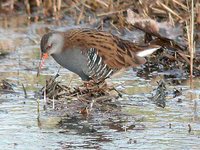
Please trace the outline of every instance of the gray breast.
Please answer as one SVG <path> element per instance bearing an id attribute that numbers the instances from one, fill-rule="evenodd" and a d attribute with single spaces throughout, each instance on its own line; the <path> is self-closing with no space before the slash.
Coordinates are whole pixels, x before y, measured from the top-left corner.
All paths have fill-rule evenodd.
<path id="1" fill-rule="evenodd" d="M 52 54 L 53 57 L 57 62 L 58 63 L 65 68 L 79 75 L 82 79 L 83 80 L 87 80 L 94 79 L 97 81 L 101 80 L 101 81 L 109 77 L 115 72 L 118 71 L 113 69 L 112 69 L 105 64 L 102 59 L 98 54 L 97 50 L 93 48 L 87 50 L 87 53 L 83 54 L 80 49 L 76 49 L 68 50 L 59 54 Z"/>
<path id="2" fill-rule="evenodd" d="M 91 79 L 89 77 L 89 73 L 88 73 L 89 71 L 87 65 L 87 58 L 86 56 L 82 54 L 80 49 L 71 49 L 73 50 L 68 50 L 59 54 L 52 54 L 52 56 L 56 61 L 58 63 L 65 68 L 77 74 L 81 77 L 82 80 L 87 80 Z"/>

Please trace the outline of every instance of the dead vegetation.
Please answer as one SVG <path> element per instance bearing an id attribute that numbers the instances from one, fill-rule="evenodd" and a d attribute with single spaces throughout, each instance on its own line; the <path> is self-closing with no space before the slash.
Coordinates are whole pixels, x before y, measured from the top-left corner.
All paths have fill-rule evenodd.
<path id="1" fill-rule="evenodd" d="M 194 76 L 200 76 L 200 52 L 195 50 L 200 48 L 200 31 L 199 33 L 200 25 L 200 2 L 197 0 L 137 0 L 130 0 L 44 0 L 46 1 L 38 0 L 4 0 L 0 2 L 0 12 L 6 14 L 13 14 L 16 12 L 26 12 L 30 19 L 36 17 L 43 20 L 51 19 L 52 21 L 56 20 L 61 21 L 65 19 L 65 17 L 69 17 L 73 19 L 76 25 L 83 24 L 88 24 L 100 30 L 105 30 L 123 35 L 124 33 L 133 31 L 134 30 L 141 30 L 144 34 L 144 38 L 140 43 L 145 44 L 152 43 L 160 45 L 164 48 L 148 59 L 148 63 L 145 64 L 142 69 L 138 71 L 138 74 L 143 75 L 150 72 L 159 71 L 177 70 L 183 72 L 179 77 Z M 86 103 L 90 103 L 90 108 L 94 101 L 102 105 L 106 100 L 111 101 L 113 97 L 109 97 L 109 93 L 110 89 L 105 88 L 105 84 L 100 84 L 89 87 L 81 86 L 77 88 L 72 88 L 61 84 L 57 82 L 55 77 L 48 80 L 43 90 L 44 96 L 49 98 L 48 103 L 55 108 L 55 99 L 60 99 L 60 100 L 77 98 L 78 100 Z M 83 113 L 88 113 L 88 106 L 80 112 Z"/>
<path id="2" fill-rule="evenodd" d="M 0 92 L 8 93 L 6 92 L 10 93 L 14 92 L 14 90 L 12 86 L 12 84 L 11 84 L 7 81 L 6 80 L 2 80 L 1 82 L 0 80 Z"/>
<path id="3" fill-rule="evenodd" d="M 3 13 L 26 12 L 30 17 L 36 17 L 45 20 L 45 18 L 52 18 L 52 20 L 63 20 L 66 16 L 73 18 L 75 24 L 89 24 L 95 28 L 103 30 L 114 31 L 122 35 L 124 31 L 141 30 L 144 32 L 144 40 L 140 42 L 147 43 L 151 42 L 160 45 L 166 49 L 164 54 L 170 62 L 173 60 L 177 63 L 182 64 L 190 76 L 194 75 L 196 76 L 200 74 L 199 51 L 196 52 L 195 49 L 199 49 L 200 44 L 199 40 L 200 10 L 200 4 L 198 0 L 134 0 L 136 1 L 128 0 L 48 0 L 44 1 L 40 0 L 4 0 L 0 2 L 0 11 Z M 149 59 L 154 61 L 154 56 L 153 59 Z"/>
<path id="4" fill-rule="evenodd" d="M 46 84 L 41 90 L 42 95 L 44 96 L 44 101 L 49 105 L 47 106 L 52 106 L 52 108 L 56 110 L 60 110 L 65 108 L 64 104 L 68 103 L 67 106 L 69 106 L 70 101 L 79 101 L 79 106 L 81 106 L 80 113 L 84 115 L 88 115 L 95 104 L 96 107 L 96 105 L 100 108 L 109 107 L 113 107 L 114 103 L 112 101 L 117 99 L 122 96 L 114 87 L 109 87 L 105 82 L 99 83 L 86 83 L 80 86 L 74 87 L 68 86 L 56 80 L 59 75 L 57 74 L 56 76 L 49 78 L 51 79 L 46 80 Z M 106 111 L 108 111 L 107 108 Z"/>
<path id="5" fill-rule="evenodd" d="M 162 80 L 158 82 L 158 87 L 157 87 L 155 95 L 154 94 L 152 98 L 151 98 L 154 103 L 159 107 L 160 107 L 164 108 L 166 105 L 166 83 Z"/>

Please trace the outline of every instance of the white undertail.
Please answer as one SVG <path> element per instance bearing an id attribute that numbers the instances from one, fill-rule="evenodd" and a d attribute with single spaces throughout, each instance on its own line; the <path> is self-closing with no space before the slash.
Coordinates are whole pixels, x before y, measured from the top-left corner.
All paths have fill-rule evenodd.
<path id="1" fill-rule="evenodd" d="M 141 57 L 145 57 L 148 56 L 160 48 L 161 47 L 156 47 L 158 48 L 153 48 L 147 49 L 143 51 L 137 53 L 137 56 Z"/>

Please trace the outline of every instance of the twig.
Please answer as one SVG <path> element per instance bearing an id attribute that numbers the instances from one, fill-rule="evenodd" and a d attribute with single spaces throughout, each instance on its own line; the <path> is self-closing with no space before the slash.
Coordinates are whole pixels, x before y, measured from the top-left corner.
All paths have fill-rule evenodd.
<path id="1" fill-rule="evenodd" d="M 55 99 L 53 95 L 53 111 L 55 108 Z"/>
<path id="2" fill-rule="evenodd" d="M 187 7 L 182 3 L 178 0 L 173 0 L 173 2 L 174 2 L 180 6 L 182 7 L 182 10 L 183 8 L 186 12 L 187 8 Z"/>
<path id="3" fill-rule="evenodd" d="M 90 104 L 89 112 L 91 112 L 95 101 L 94 98 Z"/>
<path id="4" fill-rule="evenodd" d="M 46 92 L 47 88 L 45 83 L 44 92 L 44 100 L 43 98 L 44 102 L 43 109 L 46 110 L 47 98 Z"/>
<path id="5" fill-rule="evenodd" d="M 111 15 L 124 12 L 125 11 L 127 10 L 125 9 L 124 9 L 117 11 L 113 11 L 105 13 L 97 14 L 97 17 L 99 17 Z"/>
<path id="6" fill-rule="evenodd" d="M 115 91 L 118 93 L 119 97 L 122 97 L 122 94 L 114 87 L 111 89 Z"/>
<path id="7" fill-rule="evenodd" d="M 27 0 L 25 0 L 24 3 L 26 7 L 27 14 L 30 15 L 31 15 L 30 6 L 29 1 Z"/>
<path id="8" fill-rule="evenodd" d="M 193 62 L 195 50 L 194 45 L 194 0 L 192 0 L 191 5 L 191 12 L 190 27 L 190 33 L 191 31 L 190 36 L 190 44 L 189 42 L 190 46 L 189 45 L 190 48 L 190 76 L 192 79 L 193 75 Z"/>
<path id="9" fill-rule="evenodd" d="M 82 4 L 80 13 L 76 21 L 76 25 L 80 24 L 81 19 L 83 15 L 84 9 L 84 4 L 83 6 Z"/>
<path id="10" fill-rule="evenodd" d="M 192 129 L 191 125 L 189 123 L 188 125 L 188 133 L 190 133 Z"/>
<path id="11" fill-rule="evenodd" d="M 36 102 L 37 102 L 37 119 L 39 119 L 40 115 L 40 99 L 38 98 Z"/>
<path id="12" fill-rule="evenodd" d="M 24 93 L 24 98 L 27 98 L 28 97 L 27 94 L 26 90 L 23 83 L 22 84 L 22 85 Z"/>
<path id="13" fill-rule="evenodd" d="M 95 1 L 102 5 L 106 7 L 107 8 L 110 6 L 105 2 L 101 0 L 97 0 Z"/>
<path id="14" fill-rule="evenodd" d="M 170 8 L 164 4 L 160 2 L 158 2 L 158 4 L 168 11 L 174 15 L 178 18 L 182 20 L 183 18 L 180 16 Z"/>

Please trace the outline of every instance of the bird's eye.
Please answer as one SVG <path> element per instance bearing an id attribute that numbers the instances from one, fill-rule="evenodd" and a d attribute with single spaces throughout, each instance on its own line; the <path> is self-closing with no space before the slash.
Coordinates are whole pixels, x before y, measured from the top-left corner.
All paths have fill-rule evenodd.
<path id="1" fill-rule="evenodd" d="M 48 50 L 52 47 L 52 43 L 50 46 L 49 44 L 46 48 L 46 50 Z"/>

